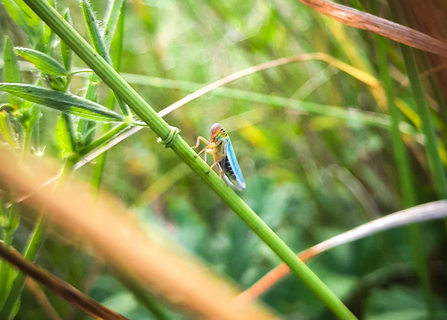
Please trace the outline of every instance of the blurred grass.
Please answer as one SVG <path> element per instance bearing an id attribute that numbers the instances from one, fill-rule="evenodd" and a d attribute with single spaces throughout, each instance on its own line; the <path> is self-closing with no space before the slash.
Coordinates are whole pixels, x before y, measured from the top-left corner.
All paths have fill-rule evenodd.
<path id="1" fill-rule="evenodd" d="M 395 164 L 392 135 L 389 130 L 391 122 L 382 97 L 365 84 L 321 61 L 307 61 L 267 71 L 244 78 L 197 100 L 167 116 L 167 121 L 180 128 L 184 137 L 193 144 L 197 135 L 207 136 L 210 124 L 221 121 L 229 131 L 247 183 L 247 189 L 241 196 L 289 244 L 298 251 L 364 222 L 369 214 L 393 212 L 407 205 L 399 183 L 399 165 Z M 127 3 L 121 69 L 125 73 L 145 76 L 144 81 L 137 78 L 133 85 L 149 102 L 160 110 L 198 88 L 197 83 L 209 83 L 242 69 L 270 60 L 307 53 L 322 52 L 376 77 L 381 70 L 375 55 L 380 43 L 368 33 L 350 28 L 323 17 L 295 1 L 277 0 L 246 2 L 234 1 L 134 1 Z M 162 151 L 151 136 L 141 133 L 109 151 L 102 178 L 105 187 L 134 208 L 144 222 L 159 226 L 185 247 L 199 255 L 244 288 L 254 282 L 279 262 L 199 179 L 181 166 L 173 155 Z M 397 301 L 410 297 L 410 301 L 424 301 L 415 289 L 419 279 L 412 269 L 402 274 L 398 266 L 412 263 L 413 258 L 407 235 L 401 229 L 387 233 L 385 244 L 372 238 L 340 248 L 311 262 L 311 268 L 361 317 L 367 319 L 385 319 L 392 312 L 394 319 L 414 319 L 427 312 L 424 303 L 414 303 L 413 316 L 405 307 L 396 309 L 388 295 Z M 307 290 L 290 277 L 262 298 L 266 303 L 288 319 L 306 318 L 325 319 L 331 318 L 315 298 L 304 294 Z M 420 226 L 422 250 L 426 253 L 429 278 L 439 318 L 446 308 L 444 230 L 437 222 Z M 418 202 L 422 203 L 438 197 L 425 156 L 425 148 L 410 138 L 403 136 L 409 159 L 409 171 L 416 187 Z M 74 260 L 81 253 L 63 249 L 68 245 L 51 238 L 43 251 L 41 261 L 44 266 L 80 283 L 84 277 L 63 266 L 64 260 Z M 396 45 L 390 42 L 384 48 L 392 58 L 387 66 L 395 97 L 416 111 L 410 87 L 399 88 L 403 63 Z M 55 112 L 45 112 L 39 140 L 29 139 L 29 150 L 45 146 L 45 153 L 57 157 L 59 152 L 54 136 L 57 119 Z M 371 122 L 356 120 L 343 121 L 329 113 L 302 112 L 305 106 L 339 106 L 344 111 L 352 109 L 373 116 Z M 18 29 L 0 5 L 0 33 L 10 36 L 15 46 L 31 47 L 28 36 Z M 17 319 L 27 319 L 31 313 L 35 319 L 46 319 L 29 292 L 25 291 Z M 91 289 L 93 297 L 103 302 L 126 293 L 125 289 L 115 283 L 106 288 L 99 283 Z M 75 27 L 88 37 L 80 5 L 74 1 L 59 2 L 59 13 L 69 6 Z M 446 110 L 430 109 L 441 150 L 445 151 L 445 123 L 439 115 Z M 376 271 L 391 267 L 385 281 L 371 286 L 362 286 Z M 83 93 L 87 81 L 81 77 L 73 77 L 70 91 Z M 358 186 L 336 178 L 337 166 L 353 176 Z M 106 1 L 91 1 L 99 19 L 105 16 Z M 29 225 L 19 226 L 16 245 L 24 245 Z M 127 315 L 149 317 L 139 304 L 132 304 Z M 63 316 L 67 306 L 51 294 L 50 301 Z M 108 93 L 104 85 L 99 84 L 99 100 L 105 106 Z M 93 165 L 77 173 L 80 177 L 91 180 Z M 364 205 L 352 191 L 352 185 L 373 207 Z M 431 96 L 431 84 L 423 79 L 426 95 Z M 73 66 L 85 68 L 78 58 L 73 57 Z M 366 0 L 361 2 L 367 12 L 371 8 Z M 31 82 L 31 74 L 24 73 L 24 81 Z M 88 261 L 79 260 L 80 267 L 88 267 Z M 419 127 L 409 119 L 401 118 L 403 122 Z M 1 103 L 8 103 L 8 97 L 0 95 Z M 350 6 L 350 1 L 339 1 Z"/>

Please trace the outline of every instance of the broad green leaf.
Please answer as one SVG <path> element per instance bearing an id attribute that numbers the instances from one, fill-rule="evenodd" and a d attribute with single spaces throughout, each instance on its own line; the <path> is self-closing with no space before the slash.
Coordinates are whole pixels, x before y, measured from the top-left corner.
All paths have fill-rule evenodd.
<path id="1" fill-rule="evenodd" d="M 41 71 L 46 74 L 54 76 L 66 76 L 67 72 L 63 66 L 53 58 L 39 51 L 31 49 L 19 47 L 16 47 L 16 52 L 22 57 L 32 63 Z"/>
<path id="2" fill-rule="evenodd" d="M 4 54 L 4 76 L 5 82 L 12 83 L 18 83 L 22 82 L 21 74 L 19 68 L 17 56 L 12 43 L 7 36 L 5 43 Z M 20 106 L 20 100 L 16 99 L 15 97 L 11 97 L 11 104 L 15 110 L 19 104 Z"/>
<path id="3" fill-rule="evenodd" d="M 14 131 L 9 118 L 9 113 L 4 110 L 0 112 L 0 130 L 6 142 L 12 146 L 13 147 L 18 147 L 17 139 L 16 139 Z"/>
<path id="4" fill-rule="evenodd" d="M 122 19 L 122 13 L 124 12 L 124 8 L 125 4 L 122 0 L 114 0 L 112 4 L 110 5 L 105 22 L 106 27 L 104 36 L 105 40 L 106 47 L 109 48 L 114 37 L 117 26 L 119 23 L 119 19 Z M 119 31 L 119 26 L 118 29 Z"/>
<path id="5" fill-rule="evenodd" d="M 72 51 L 66 43 L 62 40 L 61 40 L 60 44 L 61 56 L 64 66 L 67 71 L 71 70 L 72 60 Z M 64 14 L 64 19 L 71 25 L 72 25 L 72 21 L 71 16 L 68 9 L 67 10 Z"/>
<path id="6" fill-rule="evenodd" d="M 54 109 L 68 113 L 79 117 L 98 121 L 113 122 L 129 122 L 129 118 L 125 116 L 121 115 L 98 104 L 93 102 L 70 94 L 26 84 L 14 84 L 0 83 L 0 89 L 25 100 L 33 102 Z"/>
<path id="7" fill-rule="evenodd" d="M 77 147 L 76 146 L 76 139 L 75 134 L 73 131 L 73 125 L 69 115 L 64 113 L 59 116 L 59 118 L 56 129 L 56 140 L 59 146 L 62 150 L 64 156 L 73 152 L 76 152 Z"/>

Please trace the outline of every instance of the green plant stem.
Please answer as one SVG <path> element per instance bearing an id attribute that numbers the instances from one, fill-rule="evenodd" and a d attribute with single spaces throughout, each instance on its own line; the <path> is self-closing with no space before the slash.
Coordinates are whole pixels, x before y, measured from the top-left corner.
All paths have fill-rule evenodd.
<path id="1" fill-rule="evenodd" d="M 400 48 L 406 68 L 416 106 L 416 109 L 421 120 L 422 131 L 426 140 L 426 149 L 429 166 L 438 194 L 443 199 L 447 199 L 447 179 L 438 150 L 438 145 L 433 122 L 430 116 L 429 108 L 425 98 L 425 94 L 420 80 L 414 55 L 413 49 L 405 45 L 399 44 Z M 389 0 L 388 2 L 393 19 L 398 22 L 403 21 L 402 16 L 402 9 L 398 1 Z"/>
<path id="2" fill-rule="evenodd" d="M 417 198 L 414 181 L 412 173 L 407 150 L 401 136 L 399 128 L 399 124 L 402 120 L 402 114 L 394 103 L 394 92 L 393 80 L 389 74 L 389 70 L 386 39 L 380 36 L 376 36 L 378 47 L 378 62 L 380 71 L 380 75 L 386 95 L 389 112 L 391 116 L 392 126 L 391 132 L 392 136 L 394 156 L 395 156 L 404 205 L 407 208 L 417 205 Z M 423 241 L 420 232 L 419 226 L 415 224 L 408 226 L 408 231 L 415 268 L 422 286 L 422 291 L 426 301 L 428 319 L 436 319 L 436 315 L 429 278 L 429 273 L 427 268 L 422 245 Z"/>
<path id="3" fill-rule="evenodd" d="M 125 130 L 129 127 L 127 124 L 123 123 L 108 131 L 103 135 L 90 144 L 86 146 L 86 147 L 79 151 L 79 156 L 83 156 L 97 149 L 111 141 L 124 130 Z"/>
<path id="4" fill-rule="evenodd" d="M 190 147 L 178 134 L 171 143 L 171 149 L 202 178 L 255 233 L 290 267 L 294 274 L 304 282 L 340 319 L 357 319 L 349 310 L 309 268 L 300 260 L 296 256 L 292 250 L 257 216 L 255 212 L 224 183 L 214 171 L 209 172 L 209 167 Z M 60 38 L 68 44 L 89 67 L 93 69 L 104 82 L 119 96 L 124 100 L 141 119 L 145 121 L 156 134 L 164 140 L 168 137 L 172 129 L 136 92 L 105 60 L 101 58 L 87 42 L 44 0 L 24 0 L 28 5 L 47 23 Z"/>

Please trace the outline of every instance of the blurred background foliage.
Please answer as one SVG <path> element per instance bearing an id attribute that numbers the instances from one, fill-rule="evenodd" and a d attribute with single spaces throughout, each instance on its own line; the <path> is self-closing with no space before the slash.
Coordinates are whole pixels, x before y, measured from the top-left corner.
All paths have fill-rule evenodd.
<path id="1" fill-rule="evenodd" d="M 226 86 L 240 91 L 217 90 L 194 101 L 166 116 L 167 122 L 181 129 L 183 137 L 193 145 L 198 134 L 207 137 L 210 125 L 219 121 L 229 132 L 247 183 L 247 189 L 240 195 L 263 220 L 296 252 L 373 219 L 404 208 L 390 130 L 352 120 L 344 120 L 324 114 L 325 107 L 336 106 L 387 115 L 384 93 L 376 94 L 365 84 L 325 62 L 312 60 L 287 65 L 250 75 Z M 335 22 L 292 0 L 217 1 L 213 0 L 132 0 L 126 3 L 125 24 L 120 70 L 131 84 L 156 110 L 160 110 L 200 87 L 242 69 L 275 59 L 308 53 L 323 52 L 378 78 L 377 36 Z M 135 211 L 142 223 L 158 227 L 178 244 L 199 256 L 217 271 L 245 289 L 278 264 L 279 260 L 199 178 L 171 152 L 163 150 L 152 133 L 145 129 L 108 151 L 101 184 Z M 311 268 L 361 319 L 427 319 L 427 308 L 416 273 L 407 230 L 397 229 L 335 249 L 309 262 Z M 36 261 L 40 265 L 106 305 L 132 319 L 157 319 L 145 310 L 99 261 L 66 241 L 57 230 L 51 230 Z M 262 296 L 262 301 L 285 319 L 329 319 L 333 317 L 316 297 L 295 278 L 289 276 Z M 447 317 L 445 224 L 438 222 L 420 225 L 422 245 L 432 286 L 431 302 L 435 305 L 439 320 Z M 424 147 L 406 134 L 405 139 L 417 192 L 416 204 L 438 199 L 427 164 Z M 32 143 L 33 150 L 43 151 L 46 156 L 62 159 L 55 133 L 59 115 L 53 110 L 41 109 L 40 127 Z M 394 94 L 414 111 L 415 105 L 398 45 L 386 41 Z M 445 153 L 446 123 L 441 119 L 445 108 L 433 102 L 434 90 L 429 80 L 436 84 L 438 80 L 426 74 L 422 78 L 440 139 L 439 146 Z M 0 34 L 8 36 L 16 46 L 30 47 L 28 39 L 0 4 Z M 32 293 L 25 289 L 16 319 L 47 319 L 46 315 Z M 308 113 L 287 105 L 268 104 L 267 98 L 254 99 L 256 93 L 315 103 L 322 105 L 321 114 Z M 57 3 L 59 13 L 69 8 L 75 28 L 88 39 L 88 34 L 79 1 L 70 0 Z M 51 303 L 63 319 L 73 320 L 89 318 L 44 288 Z M 368 12 L 390 19 L 385 2 L 341 0 L 342 4 L 363 8 Z M 33 223 L 24 218 L 13 240 L 15 248 L 23 248 Z M 88 77 L 77 76 L 71 83 L 70 92 L 84 96 Z M 91 4 L 100 21 L 104 18 L 108 4 L 106 0 L 93 0 Z M 91 181 L 95 167 L 92 163 L 73 174 L 78 178 Z M 424 52 L 416 52 L 421 72 L 430 69 Z M 108 90 L 102 82 L 99 86 L 99 103 L 105 106 Z M 35 83 L 38 73 L 23 72 L 24 82 Z M 178 310 L 169 312 L 170 319 L 183 319 L 189 317 Z M 74 55 L 73 67 L 85 69 L 85 64 Z M 9 101 L 7 94 L 0 94 L 0 102 Z M 414 125 L 410 118 L 404 118 L 409 125 Z"/>

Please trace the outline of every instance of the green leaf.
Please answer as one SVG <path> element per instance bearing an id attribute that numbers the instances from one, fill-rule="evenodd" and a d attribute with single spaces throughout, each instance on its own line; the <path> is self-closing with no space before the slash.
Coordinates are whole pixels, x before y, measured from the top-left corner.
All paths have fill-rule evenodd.
<path id="1" fill-rule="evenodd" d="M 75 134 L 73 130 L 73 125 L 69 115 L 64 113 L 60 115 L 59 120 L 57 124 L 56 131 L 56 140 L 63 153 L 63 157 L 71 153 L 76 152 L 77 147 L 76 146 L 76 139 Z"/>
<path id="2" fill-rule="evenodd" d="M 125 3 L 121 0 L 114 0 L 107 14 L 105 21 L 106 28 L 104 37 L 107 48 L 109 48 L 113 38 L 114 38 L 115 32 L 117 29 L 118 22 L 121 17 L 122 20 L 122 14 L 124 11 Z M 119 31 L 119 26 L 118 29 Z"/>
<path id="3" fill-rule="evenodd" d="M 33 28 L 37 28 L 42 26 L 41 21 L 40 19 L 23 0 L 15 0 L 18 6 L 19 6 L 23 13 L 23 15 L 28 25 L 32 27 Z"/>
<path id="4" fill-rule="evenodd" d="M 5 82 L 14 83 L 18 83 L 22 82 L 21 74 L 19 68 L 17 56 L 12 43 L 7 36 L 5 43 L 4 54 L 4 76 Z M 19 100 L 11 96 L 11 103 L 14 109 L 21 105 Z"/>
<path id="5" fill-rule="evenodd" d="M 62 39 L 60 43 L 61 56 L 64 66 L 67 71 L 71 70 L 72 60 L 72 51 Z M 72 21 L 70 13 L 68 9 L 67 10 L 64 14 L 64 19 L 71 25 L 72 25 Z"/>
<path id="6" fill-rule="evenodd" d="M 0 89 L 11 94 L 28 101 L 40 104 L 47 107 L 68 113 L 79 117 L 98 121 L 113 122 L 129 122 L 129 118 L 125 116 L 121 115 L 98 104 L 93 102 L 70 94 L 26 84 L 14 84 L 0 83 Z"/>
<path id="7" fill-rule="evenodd" d="M 122 3 L 121 9 L 119 12 L 119 19 L 113 37 L 110 47 L 110 53 L 113 63 L 114 69 L 119 70 L 120 68 L 122 51 L 124 35 L 125 8 L 125 3 Z M 106 30 L 106 35 L 109 35 L 108 31 Z"/>
<path id="8" fill-rule="evenodd" d="M 111 60 L 109 55 L 102 37 L 101 32 L 93 12 L 88 1 L 84 0 L 82 2 L 82 7 L 84 15 L 85 20 L 87 24 L 89 34 L 92 40 L 95 49 L 111 66 Z"/>
<path id="9" fill-rule="evenodd" d="M 1 131 L 6 142 L 12 146 L 13 147 L 18 147 L 18 144 L 15 133 L 14 134 L 13 128 L 11 124 L 10 118 L 10 114 L 4 110 L 0 112 L 0 131 Z"/>
<path id="10" fill-rule="evenodd" d="M 103 39 L 101 32 L 93 12 L 88 1 L 86 0 L 82 0 L 82 6 L 84 14 L 85 21 L 86 21 L 90 36 L 92 40 L 95 50 L 105 59 L 108 64 L 112 65 L 112 62 Z M 117 101 L 120 107 L 124 114 L 128 115 L 131 113 L 129 108 L 120 97 L 117 96 Z"/>
<path id="11" fill-rule="evenodd" d="M 91 121 L 89 120 L 81 119 L 78 124 L 77 130 L 81 134 L 82 138 L 82 146 L 89 145 L 93 140 L 95 135 L 96 129 L 96 122 Z M 97 101 L 97 82 L 93 81 L 96 76 L 91 75 L 90 79 L 86 94 L 85 99 L 95 102 Z"/>
<path id="12" fill-rule="evenodd" d="M 27 35 L 30 39 L 33 35 L 33 31 L 28 24 L 24 13 L 18 5 L 14 0 L 4 0 L 2 1 L 7 11 L 10 16 L 17 24 Z"/>
<path id="13" fill-rule="evenodd" d="M 67 72 L 63 66 L 53 58 L 39 51 L 31 49 L 19 47 L 14 48 L 18 54 L 25 59 L 32 63 L 41 71 L 46 74 L 54 76 L 66 76 Z"/>
<path id="14" fill-rule="evenodd" d="M 17 56 L 12 43 L 10 39 L 6 37 L 4 52 L 4 76 L 5 82 L 14 83 L 18 83 L 22 82 L 21 75 L 19 68 Z"/>

